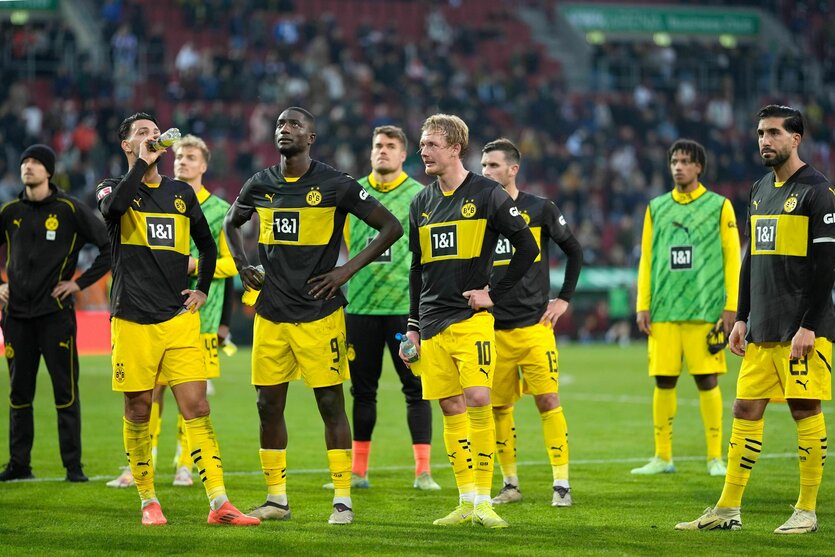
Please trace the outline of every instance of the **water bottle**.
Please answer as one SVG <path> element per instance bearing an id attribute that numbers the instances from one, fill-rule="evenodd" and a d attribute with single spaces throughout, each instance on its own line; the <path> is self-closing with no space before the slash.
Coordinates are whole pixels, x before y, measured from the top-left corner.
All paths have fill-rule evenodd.
<path id="1" fill-rule="evenodd" d="M 245 290 L 242 297 L 242 301 L 245 305 L 250 306 L 254 306 L 260 293 L 261 289 L 256 290 L 252 289 L 247 290 L 245 286 Z M 261 278 L 260 281 L 263 286 L 263 282 L 265 273 L 264 267 L 261 265 L 256 266 L 256 270 L 259 274 Z"/>
<path id="2" fill-rule="evenodd" d="M 152 142 L 149 146 L 152 151 L 162 150 L 172 146 L 177 141 L 181 138 L 181 134 L 178 128 L 170 128 L 159 136 L 156 140 Z"/>
<path id="3" fill-rule="evenodd" d="M 234 355 L 238 351 L 238 347 L 233 343 L 231 337 L 230 333 L 223 341 L 221 345 L 221 349 L 226 355 L 230 357 Z"/>
<path id="4" fill-rule="evenodd" d="M 400 348 L 403 354 L 409 363 L 413 363 L 419 360 L 419 354 L 415 345 L 405 334 L 397 333 L 395 337 L 400 343 Z"/>

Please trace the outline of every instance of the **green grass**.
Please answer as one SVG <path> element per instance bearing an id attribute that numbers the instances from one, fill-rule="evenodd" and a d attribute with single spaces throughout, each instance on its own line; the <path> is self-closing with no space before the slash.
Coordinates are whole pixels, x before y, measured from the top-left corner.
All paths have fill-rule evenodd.
<path id="1" fill-rule="evenodd" d="M 110 391 L 109 357 L 83 357 L 81 375 L 84 457 L 89 484 L 66 484 L 58 453 L 56 423 L 48 376 L 42 368 L 36 404 L 36 441 L 31 462 L 39 481 L 0 484 L 0 551 L 3 555 L 150 554 L 396 555 L 401 554 L 536 555 L 557 554 L 686 555 L 831 554 L 833 545 L 832 478 L 825 476 L 820 498 L 821 531 L 811 536 L 779 537 L 770 532 L 788 517 L 797 494 L 796 432 L 785 405 L 775 405 L 767 411 L 764 451 L 745 496 L 742 532 L 674 532 L 674 522 L 695 517 L 718 498 L 723 480 L 706 476 L 704 461 L 704 440 L 695 387 L 690 377 L 681 378 L 674 444 L 678 473 L 661 477 L 632 477 L 628 471 L 652 455 L 651 399 L 652 385 L 645 371 L 645 345 L 626 348 L 564 344 L 561 348 L 562 394 L 570 431 L 571 477 L 575 506 L 565 509 L 550 508 L 551 477 L 541 437 L 541 426 L 532 401 L 525 397 L 517 406 L 519 473 L 525 501 L 497 509 L 512 525 L 505 531 L 488 531 L 478 528 L 441 529 L 430 523 L 453 508 L 457 495 L 442 445 L 440 415 L 435 404 L 433 472 L 444 490 L 426 494 L 411 489 L 413 464 L 402 396 L 394 372 L 386 371 L 381 387 L 379 414 L 371 461 L 371 490 L 354 492 L 356 523 L 346 528 L 327 525 L 331 495 L 320 487 L 329 480 L 322 429 L 311 391 L 298 383 L 291 387 L 288 405 L 288 488 L 294 519 L 249 530 L 206 526 L 207 505 L 203 488 L 171 488 L 174 439 L 173 397 L 167 396 L 156 488 L 170 523 L 167 527 L 151 529 L 141 527 L 136 489 L 112 489 L 104 486 L 124 462 L 121 434 L 122 397 Z M 258 461 L 258 427 L 254 392 L 249 383 L 249 352 L 242 350 L 232 359 L 222 356 L 223 375 L 216 383 L 218 394 L 211 398 L 213 420 L 221 443 L 228 491 L 233 503 L 245 510 L 263 502 L 265 492 Z M 733 371 L 721 381 L 726 408 L 724 434 L 727 441 L 738 358 L 729 356 Z M 8 410 L 5 404 L 0 412 L 0 462 L 6 461 Z M 2 381 L 0 399 L 8 400 L 8 383 Z M 493 487 L 500 488 L 498 467 Z"/>

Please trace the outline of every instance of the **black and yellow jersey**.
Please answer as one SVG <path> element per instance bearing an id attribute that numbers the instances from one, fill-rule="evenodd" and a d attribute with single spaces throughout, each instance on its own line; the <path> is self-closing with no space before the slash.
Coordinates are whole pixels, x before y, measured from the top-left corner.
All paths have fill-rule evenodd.
<path id="1" fill-rule="evenodd" d="M 311 278 L 331 271 L 337 264 L 346 217 L 350 213 L 363 220 L 380 204 L 355 179 L 321 162 L 312 160 L 308 171 L 299 178 L 285 178 L 281 173 L 280 165 L 274 165 L 257 173 L 246 182 L 233 206 L 234 213 L 248 220 L 256 212 L 260 219 L 259 241 L 259 257 L 266 270 L 265 282 L 255 307 L 258 314 L 274 322 L 310 322 L 323 318 L 347 303 L 341 291 L 330 300 L 316 299 L 309 294 Z"/>
<path id="2" fill-rule="evenodd" d="M 549 240 L 564 246 L 568 240 L 573 239 L 573 235 L 562 214 L 553 202 L 538 196 L 520 191 L 515 201 L 520 214 L 528 225 L 538 245 L 540 252 L 534 263 L 511 291 L 494 305 L 495 328 L 501 330 L 528 326 L 538 323 L 548 306 L 550 291 Z M 495 251 L 491 283 L 496 284 L 504 277 L 514 250 L 506 237 L 500 236 Z M 569 266 L 572 270 L 559 296 L 569 302 L 574 290 L 582 263 L 582 252 L 575 240 L 572 245 L 576 244 L 578 249 L 569 256 L 579 258 Z"/>
<path id="3" fill-rule="evenodd" d="M 105 226 L 92 210 L 72 197 L 66 195 L 53 184 L 49 184 L 50 194 L 41 201 L 30 201 L 23 191 L 16 199 L 4 204 L 0 210 L 0 246 L 6 243 L 6 268 L 9 285 L 9 301 L 3 313 L 19 318 L 34 318 L 74 307 L 72 297 L 61 300 L 52 296 L 52 292 L 59 282 L 72 280 L 82 247 L 87 243 L 95 244 L 100 251 L 92 265 L 75 281 L 82 290 L 100 278 L 110 269 L 110 250 Z"/>
<path id="4" fill-rule="evenodd" d="M 750 237 L 749 252 L 750 286 L 746 283 L 750 303 L 740 298 L 741 312 L 748 308 L 748 340 L 757 343 L 790 341 L 811 309 L 821 314 L 815 329 L 816 336 L 835 340 L 835 318 L 831 296 L 819 301 L 810 300 L 810 293 L 814 279 L 814 263 L 811 251 L 818 245 L 835 243 L 835 192 L 826 177 L 806 164 L 784 183 L 775 183 L 774 173 L 770 172 L 754 184 L 750 193 L 748 222 L 745 230 Z M 809 305 L 826 305 L 816 310 Z"/>
<path id="5" fill-rule="evenodd" d="M 437 180 L 416 195 L 410 206 L 410 225 L 409 236 L 410 248 L 420 265 L 419 321 L 422 340 L 430 338 L 452 324 L 465 320 L 474 314 L 463 294 L 464 291 L 483 288 L 489 284 L 493 262 L 493 256 L 500 234 L 509 237 L 528 228 L 513 201 L 498 183 L 470 172 L 463 183 L 451 193 L 442 192 Z"/>
<path id="6" fill-rule="evenodd" d="M 181 292 L 189 288 L 188 266 L 191 236 L 200 252 L 197 289 L 208 294 L 217 259 L 217 247 L 193 189 L 187 183 L 163 176 L 160 184 L 146 184 L 141 181 L 148 164 L 139 159 L 125 176 L 106 179 L 98 186 L 96 195 L 99 208 L 104 216 L 111 242 L 111 252 L 113 264 L 113 282 L 111 292 L 111 312 L 113 316 L 141 324 L 153 324 L 167 321 L 181 311 L 186 297 Z"/>

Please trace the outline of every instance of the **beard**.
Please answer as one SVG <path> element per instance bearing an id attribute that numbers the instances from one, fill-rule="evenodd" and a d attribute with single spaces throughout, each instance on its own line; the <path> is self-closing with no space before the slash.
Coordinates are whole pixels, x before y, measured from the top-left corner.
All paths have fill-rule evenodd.
<path id="1" fill-rule="evenodd" d="M 278 151 L 283 157 L 288 158 L 293 156 L 304 151 L 302 148 L 295 144 L 281 145 L 276 144 Z"/>
<path id="2" fill-rule="evenodd" d="M 762 161 L 765 167 L 774 167 L 779 166 L 786 162 L 790 156 L 790 152 L 786 152 L 782 153 L 778 152 L 775 152 L 773 158 L 766 158 L 761 156 Z"/>

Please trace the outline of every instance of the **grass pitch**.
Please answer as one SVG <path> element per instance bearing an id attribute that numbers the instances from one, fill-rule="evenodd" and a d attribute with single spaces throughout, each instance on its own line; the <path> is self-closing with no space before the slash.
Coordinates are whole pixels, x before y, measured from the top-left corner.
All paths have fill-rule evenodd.
<path id="1" fill-rule="evenodd" d="M 634 477 L 628 471 L 652 456 L 651 381 L 647 375 L 644 343 L 627 348 L 565 344 L 561 345 L 561 395 L 569 426 L 573 508 L 551 508 L 551 475 L 545 453 L 540 422 L 530 397 L 520 400 L 516 413 L 520 482 L 525 501 L 496 508 L 512 527 L 498 532 L 469 527 L 444 529 L 430 523 L 456 506 L 457 493 L 442 444 L 440 412 L 434 404 L 433 474 L 444 490 L 425 494 L 412 489 L 413 463 L 403 400 L 395 374 L 388 368 L 381 383 L 377 424 L 371 458 L 371 489 L 353 492 L 356 523 L 345 528 L 327 525 L 331 495 L 320 486 L 329 480 L 322 427 L 311 391 L 299 383 L 291 386 L 287 410 L 290 439 L 288 450 L 288 488 L 293 520 L 248 529 L 206 526 L 208 507 L 202 487 L 172 488 L 175 422 L 173 396 L 167 395 L 157 474 L 157 491 L 170 524 L 164 528 L 141 527 L 136 490 L 104 487 L 124 463 L 121 433 L 122 398 L 110 390 L 109 357 L 83 357 L 81 367 L 84 462 L 89 484 L 65 484 L 57 444 L 56 422 L 48 375 L 42 367 L 36 405 L 36 439 L 31 462 L 38 481 L 0 484 L 0 555 L 176 554 L 181 555 L 398 555 L 409 554 L 495 556 L 562 554 L 677 555 L 831 555 L 835 536 L 833 477 L 825 473 L 818 506 L 820 532 L 804 536 L 776 536 L 770 532 L 789 516 L 799 488 L 795 428 L 785 405 L 773 404 L 767 412 L 763 453 L 746 492 L 741 532 L 677 532 L 672 529 L 676 521 L 693 519 L 717 500 L 723 481 L 705 474 L 704 439 L 695 386 L 689 377 L 682 377 L 678 390 L 679 407 L 674 429 L 674 453 L 678 473 L 656 477 Z M 223 376 L 216 382 L 217 394 L 210 398 L 213 420 L 221 446 L 228 492 L 233 503 L 245 511 L 263 502 L 265 493 L 258 457 L 258 426 L 254 391 L 249 382 L 249 351 L 241 350 L 233 358 L 222 357 Z M 727 443 L 736 375 L 740 359 L 728 354 L 731 372 L 720 381 L 725 403 L 724 438 Z M 0 408 L 0 463 L 8 459 L 8 405 Z M 0 398 L 8 401 L 8 382 L 0 383 Z M 493 493 L 501 487 L 497 464 Z"/>

